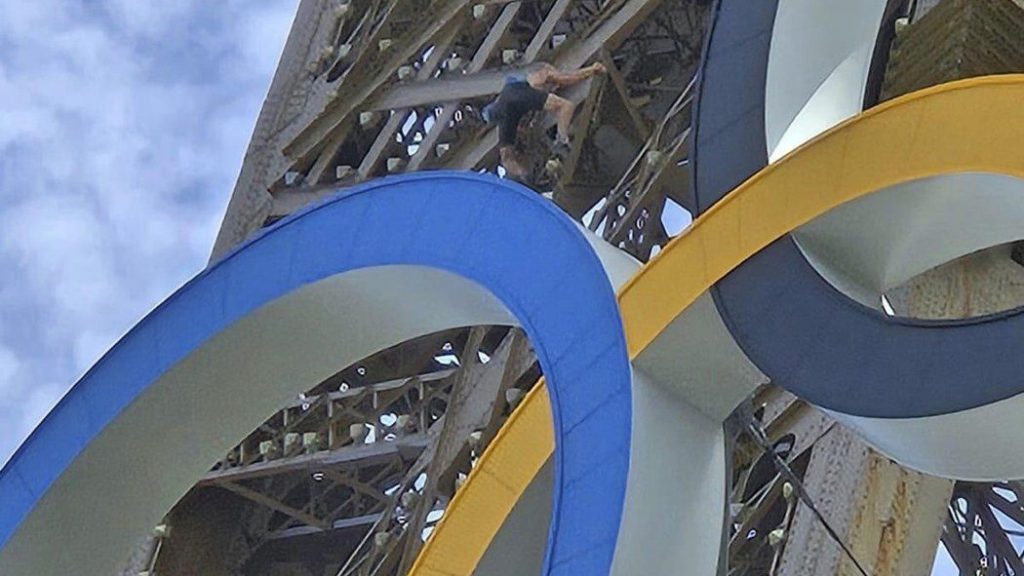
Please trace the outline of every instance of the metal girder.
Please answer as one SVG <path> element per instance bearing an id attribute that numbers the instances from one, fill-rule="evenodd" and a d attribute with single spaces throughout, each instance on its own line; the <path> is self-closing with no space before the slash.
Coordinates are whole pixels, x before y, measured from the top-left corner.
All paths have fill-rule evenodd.
<path id="1" fill-rule="evenodd" d="M 381 546 L 367 538 L 365 549 L 357 549 L 346 564 L 366 567 L 390 566 L 401 574 L 415 556 L 423 542 L 421 536 L 430 512 L 443 506 L 454 492 L 458 477 L 468 472 L 471 459 L 478 456 L 493 437 L 509 412 L 505 391 L 523 378 L 536 362 L 525 335 L 519 330 L 512 330 L 506 334 L 485 364 L 475 357 L 474 345 L 481 334 L 472 335 L 463 352 L 462 369 L 452 385 L 452 397 L 446 414 L 432 432 L 435 440 L 408 470 L 395 495 L 413 494 L 417 504 L 413 512 L 400 519 L 391 508 L 374 529 L 374 533 L 391 535 L 381 538 Z M 415 487 L 418 478 L 424 479 L 421 487 Z M 479 434 L 481 438 L 474 440 L 472 434 Z"/>
<path id="2" fill-rule="evenodd" d="M 533 62 L 538 57 L 553 33 L 557 24 L 564 16 L 571 3 L 571 0 L 556 0 L 524 51 L 523 60 L 527 62 Z"/>
<path id="3" fill-rule="evenodd" d="M 458 100 L 465 100 L 495 95 L 500 91 L 508 74 L 521 69 L 500 71 L 496 70 L 483 71 L 479 73 L 451 78 L 444 77 L 425 81 L 396 86 L 380 97 L 369 101 L 363 108 L 368 111 L 378 111 L 407 108 Z"/>
<path id="4" fill-rule="evenodd" d="M 681 120 L 688 118 L 692 98 L 690 94 L 695 83 L 695 78 L 679 95 L 636 156 L 630 167 L 607 195 L 603 206 L 595 212 L 589 224 L 591 230 L 602 230 L 602 236 L 611 243 L 624 249 L 642 260 L 648 259 L 654 246 L 660 245 L 668 239 L 659 219 L 667 196 L 669 184 L 676 185 L 687 182 L 685 174 L 681 177 L 679 165 L 688 154 L 689 134 L 689 123 Z"/>
<path id="5" fill-rule="evenodd" d="M 483 68 L 507 32 L 517 16 L 522 5 L 521 1 L 514 1 L 505 5 L 498 16 L 492 24 L 487 34 L 475 53 L 467 69 L 468 73 L 475 73 Z"/>
<path id="6" fill-rule="evenodd" d="M 280 156 L 281 141 L 278 136 L 290 121 L 296 93 L 313 90 L 313 84 L 306 69 L 323 37 L 323 27 L 318 23 L 326 5 L 325 0 L 300 0 L 294 23 L 266 98 L 260 111 L 238 178 L 232 191 L 227 210 L 212 251 L 211 259 L 217 258 L 260 226 L 271 201 L 267 176 L 273 158 Z"/>
<path id="7" fill-rule="evenodd" d="M 902 468 L 869 449 L 850 432 L 813 407 L 772 385 L 760 389 L 747 407 L 743 407 L 731 418 L 727 431 L 746 419 L 760 424 L 766 441 L 797 475 L 797 486 L 743 432 L 730 444 L 733 457 L 728 564 L 728 576 L 820 576 L 860 574 L 849 554 L 872 576 L 922 576 L 929 575 L 942 517 L 952 484 L 946 480 L 931 477 Z M 800 495 L 802 489 L 809 500 Z"/>
<path id="8" fill-rule="evenodd" d="M 470 75 L 477 74 L 485 65 L 491 53 L 506 33 L 521 5 L 520 1 L 507 4 L 465 72 Z M 447 128 L 459 107 L 461 100 L 454 100 L 445 103 L 433 126 L 424 137 L 415 155 L 411 159 L 405 170 L 410 172 L 420 169 Z M 528 64 L 533 63 L 550 38 L 557 24 L 563 16 L 571 3 L 570 0 L 556 0 L 524 51 L 522 61 Z M 498 81 L 497 90 L 499 90 L 504 78 L 493 78 L 488 81 Z"/>
<path id="9" fill-rule="evenodd" d="M 440 78 L 393 88 L 379 98 L 368 103 L 366 109 L 377 110 L 412 107 L 445 101 L 473 99 L 497 94 L 501 89 L 508 71 L 487 71 L 451 79 Z M 634 29 L 663 0 L 631 0 L 627 2 L 608 3 L 601 13 L 607 15 L 584 37 L 558 49 L 554 54 L 552 65 L 566 69 L 578 68 L 597 55 L 602 48 L 613 48 Z"/>
<path id="10" fill-rule="evenodd" d="M 355 111 L 391 110 L 404 111 L 420 106 L 459 101 L 496 93 L 503 83 L 504 71 L 491 70 L 457 76 L 449 73 L 426 81 L 392 82 L 387 79 L 405 59 L 394 58 L 399 41 L 414 54 L 433 42 L 440 42 L 444 33 L 436 28 L 462 21 L 461 12 L 445 12 L 451 3 L 434 2 L 419 15 L 419 21 L 395 37 L 390 48 L 382 52 L 376 42 L 397 17 L 410 9 L 377 0 L 367 3 L 363 19 L 346 19 L 346 40 L 354 47 L 344 60 L 348 68 L 340 79 L 328 80 L 329 73 L 321 73 L 309 84 L 305 110 L 282 125 L 275 125 L 265 145 L 266 153 L 248 161 L 234 197 L 255 204 L 243 207 L 234 200 L 228 219 L 238 224 L 225 229 L 216 251 L 222 253 L 226 242 L 240 240 L 257 222 L 237 220 L 262 215 L 272 221 L 320 194 L 306 194 L 306 188 L 333 179 L 334 164 L 352 165 L 351 176 L 340 175 L 336 185 L 348 185 L 358 180 L 360 165 L 368 176 L 388 146 L 387 131 L 379 132 L 377 146 L 365 141 L 366 135 L 355 127 Z M 659 0 L 620 0 L 601 4 L 599 11 L 586 15 L 577 1 L 554 0 L 523 50 L 523 61 L 529 61 L 541 55 L 558 27 L 572 25 L 576 30 L 552 54 L 551 60 L 562 68 L 574 68 L 592 58 L 603 47 L 614 49 L 645 21 L 660 4 Z M 475 169 L 492 159 L 498 136 L 490 131 L 463 130 L 439 164 L 456 169 Z M 301 41 L 309 43 L 307 68 L 314 69 L 319 57 L 318 38 L 335 46 L 342 38 L 340 26 L 336 29 L 307 15 L 305 27 L 315 21 L 316 34 Z M 412 159 L 412 168 L 425 166 L 435 146 L 425 144 Z M 444 141 L 445 135 L 430 131 L 428 144 Z M 401 128 L 400 118 L 393 118 L 387 129 Z M 265 122 L 261 119 L 258 132 L 267 133 Z M 444 112 L 444 119 L 456 114 L 450 107 Z M 344 59 L 338 55 L 332 70 Z M 371 154 L 358 152 L 369 145 Z M 580 186 L 591 190 L 593 183 Z M 274 198 L 264 192 L 269 188 Z"/>
<path id="11" fill-rule="evenodd" d="M 359 528 L 372 525 L 382 516 L 378 513 L 337 520 L 324 530 L 308 526 L 301 526 L 285 529 L 268 536 L 267 540 L 282 540 L 304 536 L 334 530 L 344 530 L 354 528 Z"/>
<path id="12" fill-rule="evenodd" d="M 510 28 L 521 8 L 521 2 L 516 1 L 505 5 L 477 50 L 467 68 L 467 73 L 473 74 L 482 69 Z M 459 101 L 451 101 L 445 103 L 442 110 L 435 119 L 432 127 L 427 132 L 419 143 L 419 147 L 408 163 L 406 171 L 416 171 L 433 151 L 436 143 L 454 116 L 459 106 Z M 360 175 L 366 177 L 361 169 Z"/>
<path id="13" fill-rule="evenodd" d="M 797 504 L 794 488 L 776 466 L 774 457 L 766 452 L 750 433 L 750 424 L 760 428 L 772 450 L 800 477 L 804 477 L 811 454 L 811 447 L 832 425 L 831 419 L 775 386 L 765 386 L 760 389 L 748 403 L 744 403 L 728 421 L 726 429 L 734 431 L 729 445 L 732 459 L 728 509 L 729 529 L 726 535 L 728 546 L 725 559 L 727 576 L 761 576 L 774 573 L 786 545 L 786 536 L 791 528 Z"/>
<path id="14" fill-rule="evenodd" d="M 342 449 L 273 460 L 211 472 L 199 482 L 197 486 L 219 485 L 223 483 L 301 470 L 325 468 L 355 463 L 365 465 L 385 461 L 397 455 L 405 459 L 415 458 L 428 444 L 427 434 L 419 434 L 394 441 L 351 446 Z"/>
<path id="15" fill-rule="evenodd" d="M 361 481 L 351 475 L 345 475 L 336 470 L 329 470 L 324 473 L 337 483 L 351 488 L 354 493 L 359 493 L 370 498 L 377 500 L 383 504 L 387 504 L 391 500 L 370 484 Z"/>
<path id="16" fill-rule="evenodd" d="M 371 175 L 378 165 L 387 149 L 394 144 L 396 134 L 409 117 L 410 110 L 395 110 L 376 138 L 357 169 L 358 177 L 364 179 Z M 424 80 L 432 77 L 446 57 L 450 45 L 454 38 L 457 29 L 453 27 L 439 43 L 424 64 L 416 74 L 417 80 Z M 337 146 L 328 149 L 321 158 L 333 157 L 336 151 Z M 314 182 L 320 182 L 320 175 L 309 178 Z"/>
<path id="17" fill-rule="evenodd" d="M 401 388 L 409 384 L 412 378 L 401 378 L 371 384 L 356 388 L 350 388 L 344 391 L 331 391 L 316 397 L 318 399 L 322 397 L 337 401 L 353 398 L 375 392 L 383 392 Z M 455 369 L 444 369 L 418 375 L 414 377 L 416 381 L 422 383 L 438 381 L 452 376 L 456 371 Z M 307 401 L 296 399 L 285 405 L 282 409 L 299 408 L 309 403 L 307 396 Z"/>
<path id="18" fill-rule="evenodd" d="M 223 482 L 218 485 L 226 489 L 266 507 L 284 514 L 299 521 L 322 530 L 328 529 L 328 525 L 315 516 L 291 507 L 284 504 L 275 499 L 241 485 L 231 482 Z"/>
<path id="19" fill-rule="evenodd" d="M 427 80 L 394 83 L 355 108 L 364 111 L 394 110 L 366 154 L 358 158 L 341 159 L 337 152 L 343 144 L 350 155 L 362 145 L 347 130 L 336 130 L 318 153 L 312 168 L 303 169 L 301 161 L 292 168 L 298 176 L 301 186 L 275 187 L 269 219 L 276 219 L 325 194 L 329 188 L 319 188 L 317 183 L 331 178 L 330 169 L 337 163 L 355 166 L 347 176 L 339 173 L 339 180 L 334 186 L 351 184 L 372 175 L 387 150 L 396 146 L 394 134 L 406 121 L 408 111 L 418 107 L 443 104 L 433 115 L 420 109 L 417 115 L 420 122 L 429 118 L 434 124 L 422 132 L 416 127 L 408 134 L 406 146 L 419 146 L 407 159 L 405 150 L 398 152 L 406 166 L 399 168 L 408 171 L 421 169 L 427 165 L 469 170 L 490 164 L 495 157 L 497 134 L 489 127 L 475 128 L 476 121 L 458 122 L 454 132 L 449 126 L 466 98 L 496 93 L 503 83 L 506 72 L 480 69 L 487 61 L 487 57 L 503 36 L 504 28 L 515 19 L 508 16 L 517 4 L 504 2 L 494 24 L 480 42 L 471 62 L 459 76 L 449 72 Z M 551 60 L 559 67 L 569 68 L 583 63 L 628 37 L 660 4 L 655 1 L 621 1 L 604 3 L 601 9 L 572 26 L 583 26 L 554 50 Z M 553 33 L 577 4 L 567 0 L 556 0 L 547 10 L 526 46 L 520 62 L 528 62 L 540 54 L 547 45 Z M 645 118 L 631 103 L 624 73 L 615 75 L 616 106 L 624 108 L 624 115 L 614 111 L 609 118 L 629 117 L 636 130 L 644 131 Z M 589 197 L 600 187 L 596 181 L 565 182 L 565 190 L 586 190 Z M 578 88 L 565 95 L 580 102 L 587 92 Z M 439 142 L 445 142 L 446 149 L 440 158 L 433 157 Z M 676 176 L 677 169 L 669 167 L 669 174 Z M 650 101 L 650 94 L 641 101 Z"/>
<path id="20" fill-rule="evenodd" d="M 991 483 L 958 482 L 953 489 L 942 530 L 941 542 L 962 575 L 1013 576 L 1024 574 L 1024 548 L 1019 541 L 1024 532 L 1024 486 L 1018 481 Z"/>
<path id="21" fill-rule="evenodd" d="M 600 54 L 600 59 L 606 69 L 606 74 L 612 85 L 615 89 L 621 101 L 623 107 L 633 124 L 633 126 L 642 141 L 646 139 L 650 136 L 650 128 L 640 112 L 633 104 L 622 74 L 618 67 L 607 50 L 602 50 Z"/>
<path id="22" fill-rule="evenodd" d="M 425 525 L 427 513 L 432 510 L 440 474 L 452 464 L 472 430 L 462 417 L 467 415 L 463 408 L 473 394 L 473 377 L 468 367 L 476 365 L 480 362 L 477 357 L 484 334 L 483 329 L 477 328 L 472 331 L 461 362 L 464 368 L 456 377 L 452 386 L 450 409 L 439 433 L 435 453 L 427 468 L 426 482 L 420 493 L 425 505 L 417 507 L 406 527 L 406 532 L 411 535 L 406 538 L 399 573 L 405 573 L 421 547 L 423 542 L 419 536 Z"/>
<path id="23" fill-rule="evenodd" d="M 290 538 L 352 538 L 352 530 L 367 531 L 363 544 L 353 549 L 354 542 L 331 552 L 335 567 L 350 552 L 361 574 L 370 566 L 393 571 L 419 547 L 421 531 L 410 526 L 429 527 L 437 520 L 429 513 L 443 508 L 472 464 L 512 410 L 504 392 L 511 387 L 535 382 L 538 372 L 532 350 L 522 331 L 505 327 L 482 327 L 439 333 L 379 353 L 348 368 L 288 404 L 238 446 L 194 488 L 199 494 L 212 494 L 218 487 L 242 496 L 248 505 L 240 504 L 239 533 L 230 540 L 230 564 L 241 567 L 258 552 L 260 559 L 281 552 L 277 543 L 270 552 L 263 546 Z M 405 373 L 410 359 L 433 366 L 438 355 L 461 359 L 455 368 L 428 370 L 419 376 L 382 380 L 390 374 Z M 176 510 L 174 514 L 196 518 L 202 510 Z M 375 437 L 357 434 L 355 427 L 364 432 L 372 425 Z M 368 384 L 350 387 L 346 382 L 370 379 Z"/>
<path id="24" fill-rule="evenodd" d="M 600 111 L 607 96 L 607 80 L 604 76 L 593 78 L 585 84 L 586 90 L 582 99 L 583 107 L 576 113 L 570 138 L 570 152 L 563 162 L 562 173 L 553 192 L 553 201 L 574 218 L 579 219 L 594 201 L 593 194 L 586 196 L 587 188 L 574 186 L 585 158 L 584 152 L 594 153 L 592 138 L 601 125 Z M 531 143 L 525 148 L 542 151 L 534 161 L 541 165 L 548 160 L 548 149 L 546 129 L 550 127 L 546 123 L 534 130 Z M 594 178 L 600 174 L 599 169 L 584 174 L 584 178 Z"/>
<path id="25" fill-rule="evenodd" d="M 456 18 L 469 4 L 468 0 L 450 0 L 438 6 L 431 6 L 429 11 L 416 20 L 418 26 L 383 50 L 378 46 L 370 46 L 360 54 L 360 58 L 349 69 L 369 76 L 358 82 L 342 80 L 336 96 L 321 115 L 306 127 L 284 148 L 283 153 L 301 163 L 302 159 L 321 146 L 337 130 L 343 128 L 350 115 L 365 101 L 388 81 L 399 66 L 412 59 Z"/>
<path id="26" fill-rule="evenodd" d="M 552 62 L 556 67 L 567 69 L 578 68 L 593 58 L 603 49 L 612 49 L 624 39 L 660 4 L 661 0 L 629 0 L 609 3 L 604 6 L 600 15 L 580 40 L 559 47 L 553 55 Z M 409 85 L 371 104 L 370 108 L 400 108 L 456 99 L 463 100 L 493 95 L 499 92 L 503 84 L 506 72 L 485 72 L 452 80 L 438 79 Z M 459 169 L 474 169 L 495 150 L 498 142 L 497 130 L 487 127 L 469 139 L 468 145 L 448 159 L 444 165 Z M 578 103 L 584 94 L 575 90 L 575 97 L 569 97 Z"/>
<path id="27" fill-rule="evenodd" d="M 470 170 L 485 166 L 493 159 L 498 137 L 494 130 L 478 130 L 472 118 L 446 130 L 463 100 L 498 92 L 507 71 L 484 69 L 502 46 L 522 50 L 521 63 L 544 57 L 563 69 L 575 68 L 600 55 L 617 66 L 605 85 L 581 85 L 566 93 L 576 103 L 584 100 L 574 144 L 575 185 L 597 197 L 611 185 L 586 177 L 604 153 L 592 137 L 611 120 L 616 134 L 626 127 L 629 148 L 640 143 L 631 139 L 672 99 L 672 93 L 655 85 L 649 75 L 637 74 L 636 44 L 660 33 L 650 20 L 654 10 L 675 11 L 679 6 L 654 0 L 615 0 L 595 3 L 567 0 L 544 0 L 537 8 L 526 2 L 485 2 L 496 17 L 470 20 L 453 7 L 446 28 L 438 12 L 422 11 L 420 20 L 403 25 L 398 16 L 410 10 L 386 0 L 366 0 L 364 16 L 349 14 L 345 31 L 329 30 L 332 44 L 351 42 L 355 50 L 345 58 L 333 57 L 317 67 L 306 110 L 276 132 L 276 156 L 268 162 L 267 175 L 278 176 L 286 169 L 297 173 L 296 186 L 273 186 L 272 218 L 284 216 L 312 200 L 379 172 L 379 165 L 391 150 L 406 159 L 399 145 L 420 144 L 407 169 L 437 165 Z M 386 362 L 368 359 L 343 371 L 289 406 L 238 447 L 211 475 L 222 474 L 287 506 L 320 519 L 332 530 L 348 519 L 367 529 L 365 541 L 352 557 L 357 572 L 367 575 L 374 567 L 394 571 L 410 561 L 419 544 L 421 528 L 433 522 L 430 512 L 444 507 L 460 479 L 506 419 L 516 395 L 504 396 L 511 387 L 526 389 L 539 375 L 528 343 L 520 331 L 487 331 L 487 339 L 498 333 L 502 342 L 488 345 L 489 363 L 463 362 L 462 368 L 437 380 L 382 386 L 354 372 L 362 366 L 380 380 L 401 370 L 426 371 L 444 340 L 397 347 Z M 370 449 L 352 441 L 347 427 L 356 422 L 372 423 L 381 434 L 393 433 L 379 421 L 384 410 L 421 416 L 414 433 L 426 436 L 426 446 L 412 460 L 388 459 L 389 447 L 409 439 L 400 437 Z M 281 513 L 256 504 L 246 522 L 249 545 L 289 536 L 302 537 L 321 529 L 294 519 L 283 523 Z M 450 38 L 449 54 L 473 58 L 459 77 L 446 69 L 438 76 L 442 50 L 420 62 L 429 44 L 443 45 Z M 415 59 L 416 73 L 403 83 L 390 80 L 399 65 L 407 65 Z M 301 447 L 286 434 L 319 434 L 315 448 Z M 358 112 L 394 111 L 356 128 Z M 461 400 L 448 394 L 461 377 L 472 395 Z M 335 163 L 353 166 L 349 176 L 331 184 Z M 359 394 L 370 395 L 369 385 L 383 406 L 356 403 Z M 452 347 L 451 354 L 465 356 L 466 329 Z M 272 442 L 283 446 L 269 455 L 259 455 L 259 442 Z M 401 38 L 410 38 L 407 58 L 401 58 L 395 50 Z M 452 148 L 434 163 L 431 154 L 441 141 Z M 564 41 L 546 56 L 553 34 L 566 33 Z M 431 2 L 430 9 L 443 11 L 456 2 Z M 386 36 L 396 41 L 383 52 L 376 42 Z M 414 491 L 417 503 L 404 506 L 402 496 Z M 409 131 L 406 118 L 415 109 L 418 119 Z M 416 109 L 446 102 L 439 112 Z M 324 478 L 311 485 L 310 474 L 319 470 Z M 337 389 L 345 381 L 353 385 L 346 393 Z M 645 94 L 635 107 L 630 94 Z M 327 79 L 349 66 L 340 79 Z M 394 140 L 400 130 L 405 140 L 400 144 Z M 434 119 L 434 128 L 427 128 L 425 118 Z M 593 91 L 606 92 L 599 101 Z M 411 391 L 423 388 L 422 398 Z M 310 485 L 323 492 L 312 495 Z"/>
<path id="28" fill-rule="evenodd" d="M 402 347 L 385 350 L 351 367 L 288 404 L 236 448 L 195 489 L 223 488 L 240 495 L 253 504 L 243 509 L 241 539 L 231 546 L 234 563 L 242 563 L 268 541 L 366 527 L 378 521 L 397 499 L 391 489 L 437 438 L 428 431 L 429 424 L 441 421 L 453 378 L 461 369 L 430 370 L 417 377 L 378 381 L 391 370 L 400 375 L 410 369 L 405 365 L 411 360 L 432 365 L 437 354 L 459 353 L 464 346 L 465 328 L 415 340 Z M 374 425 L 376 438 L 350 437 L 350 428 L 356 424 L 364 431 L 367 423 Z M 364 386 L 349 387 L 338 378 L 353 380 L 377 378 Z M 284 446 L 272 451 L 254 451 L 259 443 Z M 318 440 L 311 444 L 299 441 L 304 435 L 316 435 Z M 493 352 L 493 337 L 489 339 L 485 349 Z M 392 413 L 389 420 L 382 419 L 385 412 Z M 290 445 L 287 435 L 294 435 Z M 336 554 L 347 554 L 346 548 Z"/>

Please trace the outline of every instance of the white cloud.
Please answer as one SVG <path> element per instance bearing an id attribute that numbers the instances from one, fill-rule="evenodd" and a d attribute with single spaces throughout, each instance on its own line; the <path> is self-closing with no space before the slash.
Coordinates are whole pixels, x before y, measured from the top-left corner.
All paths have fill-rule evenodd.
<path id="1" fill-rule="evenodd" d="M 174 26 L 181 23 L 187 16 L 196 12 L 197 1 L 193 0 L 176 0 L 172 2 L 140 2 L 136 0 L 109 0 L 104 3 L 103 9 L 114 19 L 118 28 L 129 32 L 133 36 L 138 36 L 154 40 L 158 40 L 162 37 L 175 32 Z"/>
<path id="2" fill-rule="evenodd" d="M 283 44 L 298 0 L 140 2 L 135 0 L 0 0 L 0 191 L 0 350 L 0 422 L 14 422 L 15 429 L 0 425 L 0 460 L 1 464 L 72 382 L 148 310 L 204 265 L 255 120 Z"/>

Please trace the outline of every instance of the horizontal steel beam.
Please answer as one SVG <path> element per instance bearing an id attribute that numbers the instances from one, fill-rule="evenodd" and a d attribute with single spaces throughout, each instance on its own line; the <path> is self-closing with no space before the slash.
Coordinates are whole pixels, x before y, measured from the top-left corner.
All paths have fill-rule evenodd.
<path id="1" fill-rule="evenodd" d="M 345 391 L 330 392 L 328 396 L 331 401 L 338 401 L 360 396 L 367 393 L 388 391 L 400 388 L 413 380 L 425 383 L 442 380 L 452 375 L 457 370 L 451 369 L 445 369 L 408 378 L 395 379 L 364 386 L 352 387 Z M 304 404 L 316 401 L 320 396 L 315 394 L 304 401 L 300 399 L 294 400 L 282 407 L 282 409 L 297 408 Z"/>
<path id="2" fill-rule="evenodd" d="M 455 78 L 443 78 L 394 86 L 380 97 L 369 101 L 365 109 L 375 111 L 410 107 L 456 100 L 464 100 L 492 95 L 500 92 L 506 76 L 514 72 L 529 70 L 534 67 L 528 66 L 518 69 L 488 71 Z M 578 68 L 597 55 L 602 48 L 613 47 L 625 39 L 662 0 L 632 0 L 626 2 L 596 27 L 590 35 L 556 53 L 553 64 L 564 69 Z"/>
<path id="3" fill-rule="evenodd" d="M 292 457 L 288 457 L 244 466 L 210 472 L 196 486 L 208 486 L 311 468 L 336 466 L 357 463 L 361 465 L 384 462 L 397 455 L 405 459 L 415 457 L 426 448 L 429 442 L 429 434 L 417 434 L 389 442 L 381 441 L 370 444 L 363 444 L 332 451 L 325 451 Z"/>
<path id="4" fill-rule="evenodd" d="M 269 535 L 267 540 L 280 540 L 323 533 L 328 531 L 341 530 L 372 525 L 380 519 L 383 514 L 380 513 L 365 515 L 337 520 L 326 530 L 312 526 L 302 526 L 285 529 Z"/>
<path id="5" fill-rule="evenodd" d="M 446 77 L 397 85 L 379 98 L 369 101 L 365 109 L 371 111 L 379 111 L 409 108 L 443 102 L 476 98 L 497 94 L 503 86 L 505 77 L 522 69 L 511 69 L 502 71 L 488 71 L 451 78 Z"/>

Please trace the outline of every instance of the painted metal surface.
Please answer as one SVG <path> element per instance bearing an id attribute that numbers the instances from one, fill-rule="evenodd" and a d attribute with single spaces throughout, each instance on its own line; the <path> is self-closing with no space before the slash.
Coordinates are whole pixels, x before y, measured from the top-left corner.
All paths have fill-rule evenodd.
<path id="1" fill-rule="evenodd" d="M 1013 334 L 1019 330 L 1016 313 L 956 322 L 929 322 L 890 318 L 875 306 L 865 306 L 844 297 L 841 290 L 828 281 L 846 273 L 837 263 L 822 259 L 810 265 L 791 235 L 783 236 L 724 278 L 712 291 L 725 324 L 748 357 L 776 382 L 824 407 L 855 416 L 889 418 L 932 416 L 984 405 L 1022 392 L 1014 367 L 1004 360 L 1014 354 Z M 700 210 L 707 211 L 736 186 L 777 156 L 856 112 L 863 98 L 868 76 L 867 55 L 889 3 L 882 0 L 838 6 L 808 5 L 802 0 L 779 0 L 777 10 L 749 10 L 746 2 L 720 1 L 703 71 L 694 155 L 696 194 Z M 876 125 L 889 120 L 892 125 L 875 131 L 877 149 L 892 155 L 884 159 L 865 150 L 829 151 L 797 185 L 834 186 L 839 181 L 906 164 L 905 172 L 891 186 L 936 175 L 990 170 L 974 157 L 993 149 L 986 143 L 970 151 L 963 144 L 996 121 L 990 117 L 962 133 L 959 129 L 971 115 L 961 108 L 945 108 L 942 115 L 868 113 Z M 907 160 L 933 149 L 962 149 L 962 158 L 951 158 L 945 169 L 916 173 Z M 830 229 L 861 227 L 863 220 L 848 219 L 844 224 L 831 216 Z M 943 187 L 942 178 L 912 185 L 922 189 Z M 884 383 L 896 372 L 905 385 L 893 388 Z M 811 146 L 802 156 L 825 154 L 826 146 Z M 1024 229 L 1005 233 L 1006 241 L 1024 237 Z M 818 99 L 830 108 L 827 114 L 811 105 Z M 846 243 L 853 251 L 863 248 L 852 238 Z M 722 80 L 753 83 L 740 88 Z M 850 388 L 861 391 L 856 396 L 841 393 Z M 895 193 L 882 202 L 901 200 Z M 890 211 L 883 205 L 877 208 L 880 214 Z M 985 384 L 964 386 L 969 380 Z M 967 105 L 988 105 L 977 100 Z"/>
<path id="2" fill-rule="evenodd" d="M 435 172 L 377 181 L 329 200 L 277 224 L 192 280 L 144 319 L 78 382 L 0 473 L 0 572 L 11 575 L 71 572 L 110 573 L 135 534 L 144 532 L 238 439 L 287 399 L 367 354 L 426 332 L 460 325 L 517 322 L 523 326 L 552 385 L 553 426 L 558 443 L 555 504 L 546 563 L 551 574 L 602 572 L 610 566 L 629 464 L 630 378 L 621 325 L 612 291 L 599 260 L 577 227 L 553 206 L 523 187 L 485 175 Z M 240 409 L 232 403 L 242 391 L 267 399 Z"/>

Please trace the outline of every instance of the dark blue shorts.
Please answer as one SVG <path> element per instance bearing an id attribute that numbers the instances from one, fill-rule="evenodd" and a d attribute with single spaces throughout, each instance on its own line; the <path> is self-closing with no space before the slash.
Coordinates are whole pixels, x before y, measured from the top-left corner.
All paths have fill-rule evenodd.
<path id="1" fill-rule="evenodd" d="M 534 88 L 519 77 L 510 77 L 506 82 L 494 105 L 493 113 L 499 122 L 499 145 L 514 145 L 519 122 L 523 116 L 531 112 L 543 110 L 549 93 Z"/>

